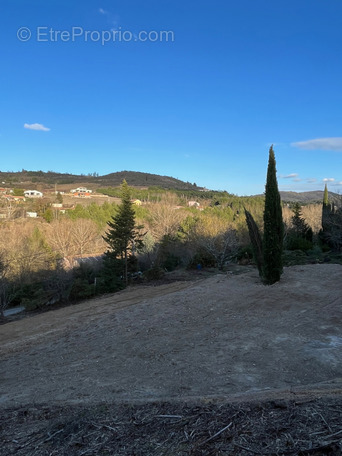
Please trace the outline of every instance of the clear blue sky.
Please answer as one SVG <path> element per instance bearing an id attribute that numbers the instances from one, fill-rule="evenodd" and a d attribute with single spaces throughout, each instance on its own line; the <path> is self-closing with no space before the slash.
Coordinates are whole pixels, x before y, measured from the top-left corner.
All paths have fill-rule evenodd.
<path id="1" fill-rule="evenodd" d="M 262 193 L 264 189 L 269 145 L 274 144 L 280 189 L 298 191 L 323 189 L 326 181 L 331 191 L 342 191 L 342 0 L 210 0 L 82 0 L 1 0 L 0 10 L 1 82 L 0 171 L 37 170 L 79 173 L 97 172 L 101 174 L 124 170 L 140 171 L 172 176 L 213 189 L 225 190 L 240 195 Z M 169 40 L 158 34 L 170 30 Z M 149 41 L 143 31 L 152 32 Z"/>

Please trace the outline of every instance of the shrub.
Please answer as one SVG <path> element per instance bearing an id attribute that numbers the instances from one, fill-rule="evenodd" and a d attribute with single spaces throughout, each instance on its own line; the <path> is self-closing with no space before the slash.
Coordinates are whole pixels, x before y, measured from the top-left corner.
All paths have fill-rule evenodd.
<path id="1" fill-rule="evenodd" d="M 304 251 L 300 250 L 292 250 L 294 251 L 285 250 L 282 255 L 282 259 L 284 266 L 302 265 L 308 263 L 308 257 Z"/>
<path id="2" fill-rule="evenodd" d="M 289 235 L 287 239 L 286 244 L 286 248 L 289 250 L 299 250 L 308 251 L 308 250 L 312 249 L 313 245 L 310 241 L 302 237 L 293 235 Z"/>
<path id="3" fill-rule="evenodd" d="M 143 276 L 147 281 L 158 280 L 162 278 L 165 274 L 165 272 L 159 267 L 154 267 L 144 272 Z"/>

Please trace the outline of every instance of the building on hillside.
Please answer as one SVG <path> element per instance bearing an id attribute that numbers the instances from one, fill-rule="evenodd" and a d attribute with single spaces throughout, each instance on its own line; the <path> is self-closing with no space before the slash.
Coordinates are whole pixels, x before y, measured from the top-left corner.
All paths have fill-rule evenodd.
<path id="1" fill-rule="evenodd" d="M 88 198 L 92 197 L 91 196 L 91 193 L 89 191 L 85 192 L 81 191 L 83 192 L 75 192 L 73 193 L 73 197 Z"/>
<path id="2" fill-rule="evenodd" d="M 70 193 L 90 193 L 91 195 L 92 191 L 93 190 L 90 190 L 84 187 L 80 187 L 75 189 L 70 190 Z"/>
<path id="3" fill-rule="evenodd" d="M 26 201 L 25 197 L 23 196 L 6 195 L 3 195 L 5 199 L 7 199 L 9 201 L 13 201 L 17 202 L 17 203 Z"/>
<path id="4" fill-rule="evenodd" d="M 188 203 L 188 207 L 192 207 L 199 208 L 200 206 L 200 204 L 196 201 L 189 201 Z"/>
<path id="5" fill-rule="evenodd" d="M 25 190 L 24 193 L 25 197 L 32 198 L 41 198 L 43 197 L 43 193 L 36 190 Z"/>
<path id="6" fill-rule="evenodd" d="M 34 218 L 38 217 L 38 216 L 37 212 L 26 212 L 26 217 L 30 218 Z"/>

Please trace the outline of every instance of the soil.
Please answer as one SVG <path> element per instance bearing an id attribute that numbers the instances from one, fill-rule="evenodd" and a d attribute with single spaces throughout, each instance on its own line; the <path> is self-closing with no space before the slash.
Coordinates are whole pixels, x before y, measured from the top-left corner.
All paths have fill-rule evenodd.
<path id="1" fill-rule="evenodd" d="M 340 454 L 342 435 L 340 431 L 342 396 L 342 265 L 316 264 L 285 268 L 281 281 L 269 287 L 262 285 L 255 268 L 246 267 L 223 274 L 206 275 L 199 272 L 189 280 L 153 286 L 138 285 L 115 294 L 5 324 L 0 327 L 0 408 L 2 432 L 6 436 L 2 454 L 74 454 L 181 455 L 194 454 Z M 97 432 L 99 445 L 95 448 L 86 436 Z M 282 437 L 276 445 L 274 430 L 276 426 Z M 131 428 L 132 416 L 139 416 L 137 427 Z M 301 415 L 307 428 L 300 427 L 296 421 Z M 137 447 L 134 429 L 142 433 Z M 213 436 L 231 422 L 231 427 Z M 116 429 L 115 443 L 110 428 Z M 172 417 L 155 419 L 159 415 Z"/>

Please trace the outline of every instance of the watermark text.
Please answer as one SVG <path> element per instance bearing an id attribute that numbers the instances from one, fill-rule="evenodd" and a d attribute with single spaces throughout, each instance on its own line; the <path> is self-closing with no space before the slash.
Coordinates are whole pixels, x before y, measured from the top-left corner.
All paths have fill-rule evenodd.
<path id="1" fill-rule="evenodd" d="M 173 31 L 147 31 L 143 30 L 136 33 L 129 30 L 123 30 L 120 26 L 118 29 L 106 30 L 87 30 L 79 26 L 75 26 L 68 30 L 56 30 L 51 27 L 42 26 L 32 30 L 27 27 L 20 27 L 17 31 L 17 37 L 20 41 L 25 42 L 33 39 L 38 42 L 50 42 L 54 43 L 61 42 L 89 42 L 98 43 L 103 46 L 109 43 L 130 42 L 175 42 L 175 35 Z"/>

